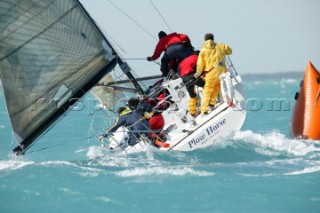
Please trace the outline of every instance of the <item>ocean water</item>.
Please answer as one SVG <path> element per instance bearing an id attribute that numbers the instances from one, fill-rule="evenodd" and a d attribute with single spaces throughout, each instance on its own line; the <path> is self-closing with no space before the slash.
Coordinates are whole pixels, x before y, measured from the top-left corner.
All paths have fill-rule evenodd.
<path id="1" fill-rule="evenodd" d="M 223 138 L 210 147 L 190 152 L 163 152 L 151 149 L 143 152 L 127 155 L 113 155 L 99 145 L 99 142 L 91 136 L 102 132 L 102 128 L 107 122 L 101 117 L 97 116 L 87 107 L 71 111 L 46 134 L 23 156 L 12 156 L 11 151 L 14 146 L 10 124 L 6 110 L 2 90 L 0 94 L 0 213 L 37 212 L 76 212 L 80 213 L 95 212 L 217 212 L 225 213 L 234 212 L 240 213 L 257 212 L 320 213 L 320 142 L 293 140 L 289 138 L 289 123 L 294 103 L 294 95 L 298 88 L 304 73 L 294 75 L 251 75 L 244 79 L 244 88 L 247 100 L 247 118 L 242 129 L 226 138 Z"/>

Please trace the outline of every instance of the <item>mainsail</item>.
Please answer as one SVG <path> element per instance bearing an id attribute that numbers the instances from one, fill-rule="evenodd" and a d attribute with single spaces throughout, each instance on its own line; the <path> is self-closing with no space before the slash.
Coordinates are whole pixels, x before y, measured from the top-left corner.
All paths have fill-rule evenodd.
<path id="1" fill-rule="evenodd" d="M 81 5 L 77 0 L 0 0 L 0 73 L 8 111 L 18 146 L 13 150 L 17 154 L 24 153 L 29 146 L 40 136 L 81 97 L 115 67 L 117 60 L 117 55 Z"/>

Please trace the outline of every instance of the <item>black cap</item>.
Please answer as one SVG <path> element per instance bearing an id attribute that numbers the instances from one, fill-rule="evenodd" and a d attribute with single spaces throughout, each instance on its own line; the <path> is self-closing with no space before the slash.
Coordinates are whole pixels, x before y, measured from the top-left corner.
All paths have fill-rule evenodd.
<path id="1" fill-rule="evenodd" d="M 139 102 L 140 102 L 138 98 L 130 98 L 128 102 L 128 105 L 131 110 L 137 109 L 136 108 L 137 106 Z"/>
<path id="2" fill-rule="evenodd" d="M 160 31 L 158 34 L 159 39 L 163 38 L 164 37 L 168 35 L 163 31 Z"/>
<path id="3" fill-rule="evenodd" d="M 205 41 L 210 40 L 214 40 L 214 35 L 211 33 L 207 33 L 206 35 L 205 33 L 204 39 Z"/>

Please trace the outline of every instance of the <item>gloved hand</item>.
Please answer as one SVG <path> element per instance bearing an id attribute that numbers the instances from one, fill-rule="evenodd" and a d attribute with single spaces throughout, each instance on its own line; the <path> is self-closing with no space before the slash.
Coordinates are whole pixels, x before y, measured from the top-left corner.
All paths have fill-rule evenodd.
<path id="1" fill-rule="evenodd" d="M 103 142 L 103 139 L 113 135 L 112 133 L 107 133 L 109 134 L 106 133 L 101 135 L 98 137 L 98 140 L 101 142 Z"/>
<path id="2" fill-rule="evenodd" d="M 200 77 L 202 74 L 202 72 L 197 72 L 194 74 L 194 78 L 196 78 L 196 79 Z"/>
<path id="3" fill-rule="evenodd" d="M 149 56 L 145 59 L 148 61 L 152 61 L 151 57 Z"/>
<path id="4" fill-rule="evenodd" d="M 149 113 L 150 112 L 145 112 L 144 115 L 145 120 L 146 119 L 150 119 L 154 114 L 156 112 L 152 111 Z"/>
<path id="5" fill-rule="evenodd" d="M 98 139 L 100 142 L 103 142 L 103 139 L 106 137 L 102 136 L 99 136 Z"/>

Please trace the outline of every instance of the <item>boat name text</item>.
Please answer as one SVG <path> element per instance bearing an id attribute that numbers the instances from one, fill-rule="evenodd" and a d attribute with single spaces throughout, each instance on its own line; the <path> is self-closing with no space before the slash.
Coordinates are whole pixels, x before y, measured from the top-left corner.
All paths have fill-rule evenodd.
<path id="1" fill-rule="evenodd" d="M 208 128 L 206 130 L 208 134 L 209 135 L 210 135 L 216 131 L 222 126 L 226 123 L 226 119 L 223 119 L 223 120 L 216 124 L 217 125 L 211 126 Z"/>
<path id="2" fill-rule="evenodd" d="M 194 138 L 188 142 L 189 147 L 192 148 L 198 144 L 202 142 L 205 142 L 207 137 L 209 138 L 212 134 L 216 133 L 220 128 L 221 127 L 226 124 L 226 119 L 223 119 L 223 120 L 219 122 L 214 125 L 207 128 L 205 132 L 208 134 L 205 134 L 205 133 L 196 138 Z"/>

